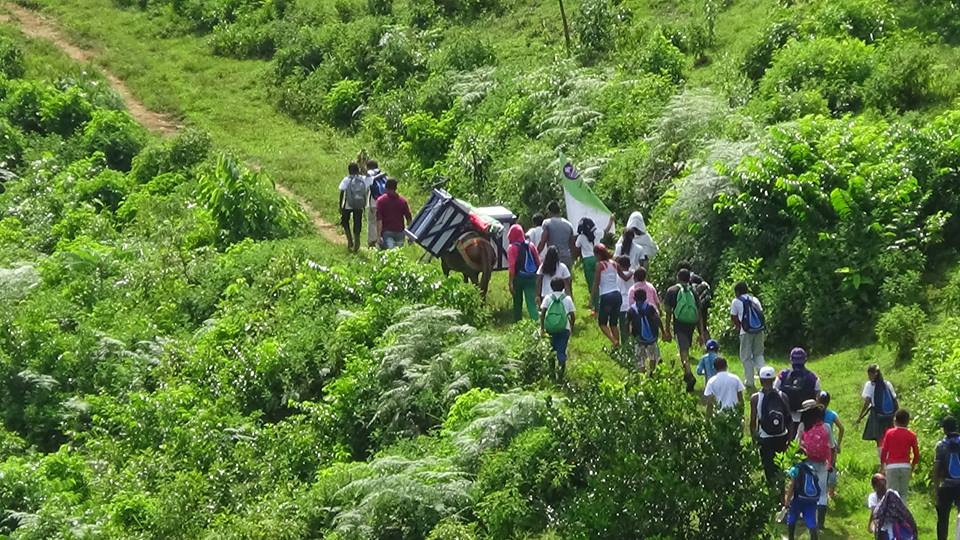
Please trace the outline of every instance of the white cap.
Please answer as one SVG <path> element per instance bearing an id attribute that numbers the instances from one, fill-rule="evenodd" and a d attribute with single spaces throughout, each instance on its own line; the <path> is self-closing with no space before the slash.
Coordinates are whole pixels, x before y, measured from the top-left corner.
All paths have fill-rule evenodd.
<path id="1" fill-rule="evenodd" d="M 769 366 L 763 366 L 759 371 L 759 379 L 775 379 L 775 371 L 773 367 Z"/>

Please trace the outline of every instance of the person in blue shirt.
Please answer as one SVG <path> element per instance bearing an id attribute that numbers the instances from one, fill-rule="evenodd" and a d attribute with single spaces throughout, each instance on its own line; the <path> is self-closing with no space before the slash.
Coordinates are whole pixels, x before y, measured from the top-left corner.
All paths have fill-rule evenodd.
<path id="1" fill-rule="evenodd" d="M 788 527 L 788 540 L 796 539 L 796 528 L 797 522 L 803 519 L 808 530 L 811 540 L 819 540 L 819 534 L 817 506 L 822 487 L 819 484 L 809 461 L 805 459 L 787 471 L 790 481 L 785 491 L 783 504 L 786 511 L 786 523 Z"/>
<path id="2" fill-rule="evenodd" d="M 705 376 L 705 383 L 718 372 L 715 367 L 715 361 L 719 356 L 719 344 L 715 339 L 711 339 L 706 342 L 706 347 L 707 353 L 701 357 L 701 358 L 696 369 L 696 374 Z"/>

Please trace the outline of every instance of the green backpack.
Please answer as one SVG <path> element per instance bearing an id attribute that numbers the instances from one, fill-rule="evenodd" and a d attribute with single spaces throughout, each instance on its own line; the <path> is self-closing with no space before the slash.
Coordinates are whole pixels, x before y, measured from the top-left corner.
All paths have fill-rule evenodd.
<path id="1" fill-rule="evenodd" d="M 698 311 L 695 296 L 692 289 L 688 286 L 680 285 L 680 290 L 678 291 L 676 305 L 674 309 L 674 315 L 677 322 L 688 324 L 695 324 L 698 320 Z"/>
<path id="2" fill-rule="evenodd" d="M 562 332 L 567 329 L 567 322 L 568 316 L 564 304 L 565 294 L 558 297 L 554 297 L 547 309 L 544 320 L 544 329 L 550 334 L 554 334 Z"/>

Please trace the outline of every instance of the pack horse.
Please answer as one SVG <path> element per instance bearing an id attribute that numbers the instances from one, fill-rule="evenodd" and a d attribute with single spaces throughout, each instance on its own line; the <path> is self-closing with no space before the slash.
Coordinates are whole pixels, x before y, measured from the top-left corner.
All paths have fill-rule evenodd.
<path id="1" fill-rule="evenodd" d="M 474 207 L 464 201 L 456 199 L 444 190 L 435 189 L 426 203 L 416 215 L 406 233 L 432 256 L 440 259 L 444 274 L 448 276 L 451 271 L 462 273 L 464 280 L 475 284 L 486 298 L 491 276 L 494 271 L 507 269 L 507 242 L 505 232 L 516 220 L 516 216 L 504 207 Z"/>

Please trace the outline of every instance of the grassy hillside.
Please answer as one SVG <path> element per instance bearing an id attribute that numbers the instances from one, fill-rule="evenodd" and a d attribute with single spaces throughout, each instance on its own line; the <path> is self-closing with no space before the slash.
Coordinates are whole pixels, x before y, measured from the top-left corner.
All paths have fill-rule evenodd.
<path id="1" fill-rule="evenodd" d="M 957 323 L 937 312 L 955 310 L 957 294 L 929 292 L 953 256 L 960 150 L 958 133 L 955 6 L 948 2 L 905 3 L 588 1 L 566 5 L 573 27 L 574 49 L 567 59 L 557 3 L 311 2 L 144 2 L 122 7 L 108 0 L 37 2 L 149 104 L 211 133 L 216 144 L 258 162 L 332 218 L 336 180 L 360 146 L 371 149 L 418 194 L 436 182 L 480 203 L 503 202 L 527 217 L 557 195 L 555 162 L 560 151 L 574 159 L 621 218 L 635 208 L 646 212 L 664 249 L 654 268 L 664 284 L 678 259 L 691 259 L 715 284 L 723 305 L 734 280 L 749 279 L 761 293 L 776 332 L 768 347 L 777 367 L 795 342 L 814 349 L 814 364 L 848 429 L 840 462 L 843 475 L 826 538 L 866 538 L 864 502 L 876 455 L 854 424 L 866 364 L 880 362 L 924 430 L 925 475 L 937 416 L 954 409 L 956 341 L 943 336 Z M 405 300 L 382 282 L 353 284 L 365 293 L 388 295 L 362 299 L 303 269 L 336 264 L 341 254 L 310 240 L 292 246 L 233 247 L 222 257 L 216 283 L 191 284 L 219 301 L 215 337 L 199 329 L 200 319 L 176 329 L 182 353 L 157 380 L 149 378 L 134 394 L 96 387 L 94 432 L 55 422 L 55 404 L 75 396 L 72 386 L 38 398 L 38 427 L 15 426 L 16 435 L 31 443 L 49 435 L 67 440 L 76 456 L 21 457 L 28 445 L 8 434 L 7 471 L 23 476 L 28 466 L 72 468 L 84 479 L 94 474 L 81 463 L 109 456 L 113 474 L 89 491 L 59 485 L 56 471 L 45 476 L 23 513 L 40 516 L 19 532 L 44 538 L 84 513 L 114 537 L 174 533 L 179 515 L 188 515 L 181 536 L 224 535 L 266 526 L 268 537 L 405 537 L 612 536 L 609 522 L 684 538 L 716 532 L 700 520 L 668 533 L 634 517 L 664 510 L 631 483 L 634 472 L 659 461 L 647 485 L 678 475 L 669 436 L 687 437 L 701 464 L 730 465 L 718 486 L 694 479 L 690 493 L 728 488 L 750 448 L 720 437 L 672 384 L 632 380 L 629 369 L 600 350 L 604 340 L 585 317 L 573 343 L 570 387 L 553 386 L 542 376 L 542 356 L 518 355 L 529 343 L 530 328 L 513 329 L 505 343 L 453 339 L 384 375 L 397 334 L 383 334 Z M 933 324 L 922 326 L 916 365 L 877 345 L 850 347 L 872 341 L 874 325 L 918 304 L 933 316 Z M 140 419 L 152 406 L 161 410 L 157 423 L 175 427 L 182 416 L 205 413 L 176 435 L 150 433 L 133 448 L 111 432 Z M 29 78 L 52 79 L 76 71 L 45 46 L 20 41 L 29 51 Z M 243 426 L 217 447 L 225 461 L 208 464 L 202 435 L 218 422 Z M 535 411 L 479 451 L 479 429 L 518 411 Z M 185 445 L 163 454 L 152 478 L 142 481 L 132 472 L 151 459 L 150 447 L 174 439 Z M 506 282 L 496 276 L 491 301 L 497 335 L 507 326 Z M 925 537 L 931 534 L 934 514 L 919 478 L 912 504 Z M 225 346 L 248 320 L 264 321 L 235 358 Z M 447 281 L 451 296 L 435 295 L 428 301 L 464 309 L 479 302 Z M 409 322 L 427 337 L 457 333 L 452 320 Z M 769 509 L 759 507 L 736 525 L 744 538 L 759 532 Z M 391 277 L 421 284 L 437 276 L 387 262 Z M 312 304 L 289 284 L 331 292 L 336 309 Z M 329 337 L 284 332 L 305 325 L 304 304 Z M 280 463 L 277 481 L 249 456 L 269 455 Z M 619 437 L 602 418 L 590 421 L 600 408 L 626 425 Z M 401 501 L 371 496 L 401 486 L 416 495 Z M 544 397 L 572 402 L 559 413 L 539 409 Z M 663 408 L 670 421 L 647 432 L 651 411 Z M 370 267 L 360 262 L 334 274 L 368 276 Z M 246 356 L 258 359 L 249 380 L 238 366 Z M 693 495 L 677 506 L 695 514 L 702 502 Z M 298 506 L 287 524 L 275 520 L 292 501 Z M 321 448 L 311 457 L 287 451 L 306 445 Z M 479 363 L 466 384 L 458 368 Z M 269 362 L 276 350 L 288 351 L 281 366 Z M 627 515 L 604 514 L 627 500 Z M 47 313 L 30 300 L 16 309 Z M 484 330 L 485 313 L 466 317 Z M 212 357 L 217 361 L 213 375 L 201 369 Z M 622 455 L 603 453 L 607 439 Z M 718 308 L 714 328 L 726 326 Z M 578 273 L 578 306 L 585 297 Z M 644 443 L 657 451 L 639 457 Z M 180 450 L 197 463 L 180 463 Z M 263 442 L 248 442 L 246 428 Z"/>

